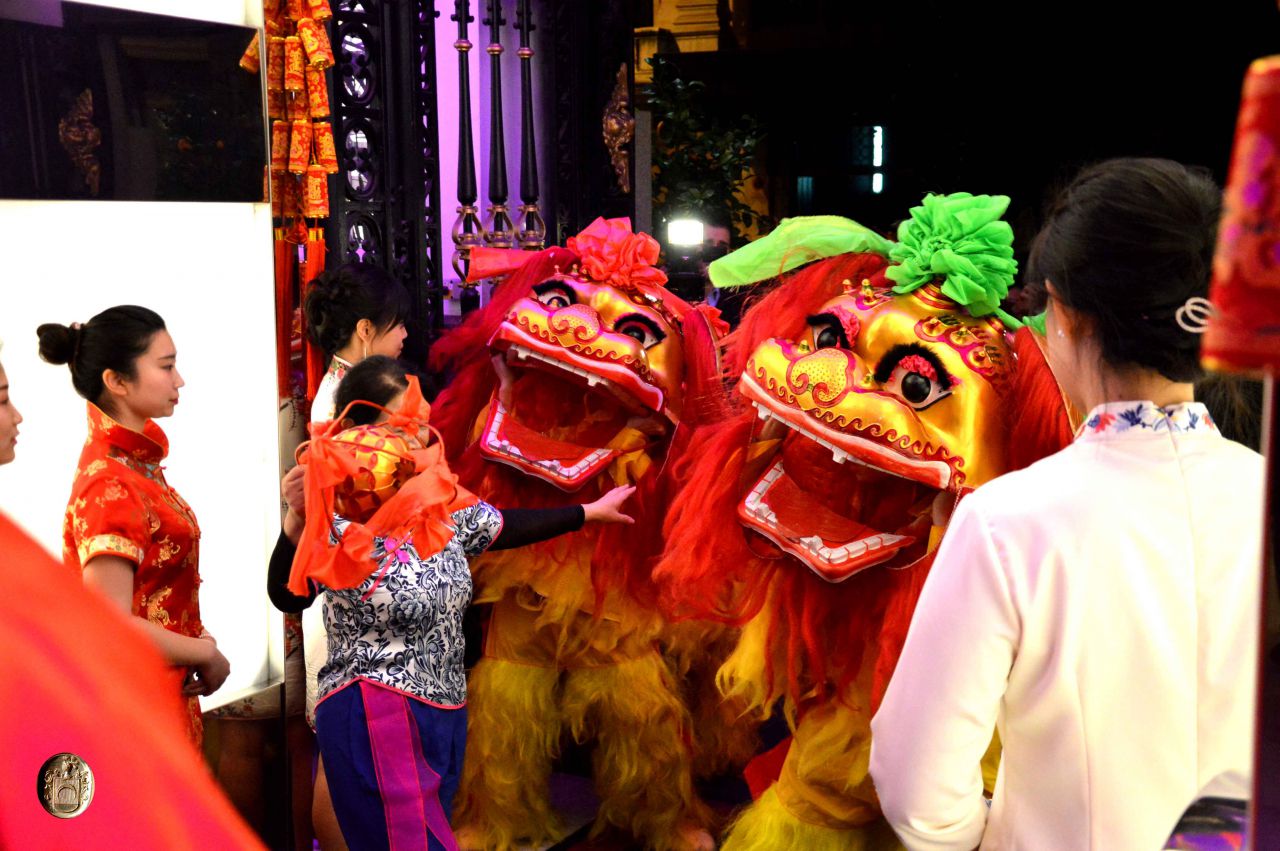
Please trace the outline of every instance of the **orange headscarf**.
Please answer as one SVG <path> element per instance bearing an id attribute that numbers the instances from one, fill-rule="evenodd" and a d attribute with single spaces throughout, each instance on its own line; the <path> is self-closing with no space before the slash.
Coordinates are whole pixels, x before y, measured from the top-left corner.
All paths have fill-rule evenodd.
<path id="1" fill-rule="evenodd" d="M 429 424 L 430 406 L 423 397 L 416 378 L 411 376 L 401 404 L 395 411 L 384 409 L 390 418 L 379 426 L 391 434 L 418 436 L 405 442 L 407 454 L 400 457 L 413 464 L 413 476 L 367 518 L 354 517 L 337 544 L 329 544 L 338 487 L 370 472 L 353 453 L 353 444 L 344 440 L 344 419 L 354 402 L 331 422 L 311 424 L 312 440 L 306 445 L 299 463 L 307 464 L 306 498 L 308 512 L 287 588 L 298 596 L 310 593 L 308 580 L 332 589 L 348 589 L 360 586 L 372 574 L 376 538 L 384 538 L 392 551 L 411 541 L 422 558 L 441 551 L 455 533 L 451 513 L 475 504 L 479 499 L 461 487 L 446 463 L 443 441 Z"/>

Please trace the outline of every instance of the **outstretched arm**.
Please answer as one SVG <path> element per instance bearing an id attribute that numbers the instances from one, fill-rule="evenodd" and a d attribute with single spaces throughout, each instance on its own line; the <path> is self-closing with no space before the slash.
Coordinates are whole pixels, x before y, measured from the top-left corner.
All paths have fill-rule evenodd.
<path id="1" fill-rule="evenodd" d="M 500 509 L 503 519 L 503 528 L 489 549 L 494 550 L 511 549 L 542 541 L 580 529 L 586 522 L 615 523 L 634 523 L 633 518 L 623 513 L 620 506 L 636 491 L 633 486 L 614 488 L 592 503 L 581 505 L 542 509 Z"/>

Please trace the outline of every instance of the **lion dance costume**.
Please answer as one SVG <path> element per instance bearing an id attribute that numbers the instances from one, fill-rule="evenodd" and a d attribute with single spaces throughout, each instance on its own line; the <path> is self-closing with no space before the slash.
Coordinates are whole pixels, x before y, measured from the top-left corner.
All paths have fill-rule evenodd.
<path id="1" fill-rule="evenodd" d="M 966 491 L 1063 446 L 1072 437 L 1062 399 L 1031 332 L 998 308 L 1016 272 L 1010 227 L 1000 219 L 1009 199 L 962 194 L 928 197 L 901 227 L 897 244 L 837 216 L 785 220 L 773 233 L 711 265 L 714 284 L 750 284 L 799 268 L 752 308 L 728 343 L 728 370 L 739 375 L 740 413 L 701 431 L 698 453 L 682 465 L 683 487 L 671 510 L 664 557 L 655 572 L 673 616 L 715 619 L 743 626 L 738 645 L 718 673 L 721 690 L 766 717 L 780 703 L 792 730 L 781 762 L 754 803 L 733 824 L 722 848 L 741 851 L 899 848 L 880 813 L 868 768 L 871 720 L 900 650 L 919 593 L 953 505 Z"/>
<path id="2" fill-rule="evenodd" d="M 464 846 L 502 849 L 558 837 L 561 828 L 549 802 L 548 780 L 564 734 L 593 745 L 594 786 L 601 800 L 595 831 L 612 827 L 657 849 L 705 846 L 704 813 L 692 789 L 690 722 L 673 670 L 658 648 L 664 629 L 649 571 L 661 548 L 661 527 L 670 498 L 668 471 L 687 446 L 691 427 L 723 400 L 713 337 L 721 324 L 714 310 L 687 304 L 665 289 L 666 275 L 654 267 L 659 247 L 649 235 L 632 233 L 627 219 L 598 220 L 562 247 L 535 253 L 481 248 L 472 253 L 472 278 L 504 277 L 491 302 L 433 348 L 433 365 L 454 375 L 434 408 L 453 468 L 467 487 L 503 509 L 562 505 L 566 494 L 586 503 L 615 485 L 636 484 L 638 491 L 627 507 L 636 525 L 589 528 L 545 543 L 475 559 L 476 602 L 491 604 L 482 658 L 469 677 L 470 715 L 467 757 L 454 823 Z M 512 378 L 503 386 L 491 357 L 501 358 Z"/>

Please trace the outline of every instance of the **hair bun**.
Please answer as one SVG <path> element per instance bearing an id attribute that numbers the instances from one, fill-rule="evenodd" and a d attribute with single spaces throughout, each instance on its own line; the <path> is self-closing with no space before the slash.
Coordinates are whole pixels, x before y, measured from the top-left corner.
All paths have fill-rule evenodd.
<path id="1" fill-rule="evenodd" d="M 36 328 L 39 341 L 39 353 L 42 359 L 52 364 L 58 365 L 69 364 L 74 358 L 83 331 L 79 325 L 69 326 L 56 323 L 45 323 Z"/>

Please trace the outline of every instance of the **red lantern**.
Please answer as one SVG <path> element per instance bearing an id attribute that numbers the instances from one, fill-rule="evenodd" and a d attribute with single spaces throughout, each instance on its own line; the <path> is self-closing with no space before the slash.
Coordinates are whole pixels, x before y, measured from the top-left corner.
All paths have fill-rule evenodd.
<path id="1" fill-rule="evenodd" d="M 1246 74 L 1229 176 L 1224 196 L 1210 294 L 1214 309 L 1193 300 L 1179 310 L 1178 322 L 1185 327 L 1209 320 L 1203 341 L 1202 358 L 1209 368 L 1224 371 L 1253 373 L 1280 370 L 1280 268 L 1280 56 L 1256 60 Z"/>

